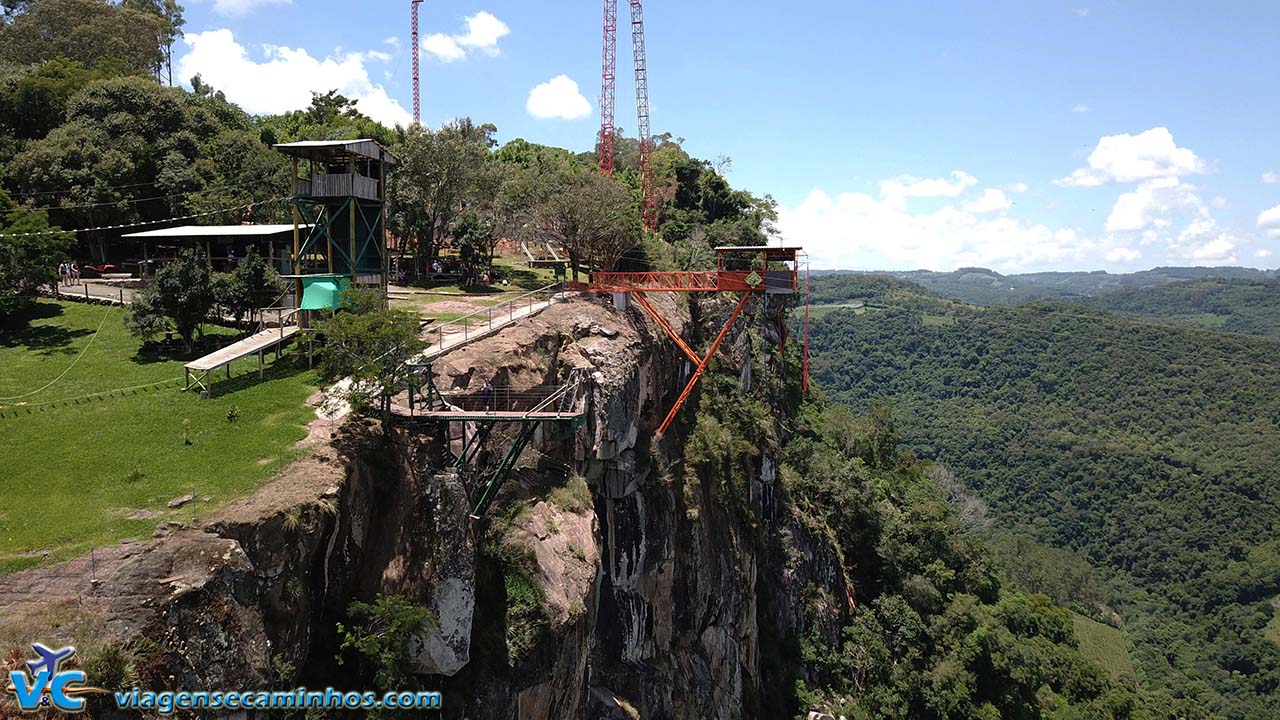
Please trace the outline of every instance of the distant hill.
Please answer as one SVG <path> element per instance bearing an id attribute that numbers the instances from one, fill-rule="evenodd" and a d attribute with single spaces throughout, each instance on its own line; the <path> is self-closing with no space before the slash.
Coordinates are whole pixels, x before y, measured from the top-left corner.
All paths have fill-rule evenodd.
<path id="1" fill-rule="evenodd" d="M 1124 291 L 1145 289 L 1175 283 L 1207 279 L 1250 280 L 1256 281 L 1277 278 L 1277 271 L 1237 267 L 1163 267 L 1132 273 L 1113 274 L 1105 271 L 1081 272 L 1047 272 L 1005 275 L 985 268 L 970 267 L 948 272 L 939 272 L 923 270 L 874 273 L 912 282 L 943 297 L 981 305 L 1015 305 L 1038 300 L 1075 300 Z M 815 275 L 814 283 L 819 283 L 839 274 Z"/>
<path id="2" fill-rule="evenodd" d="M 1080 300 L 1081 304 L 1161 321 L 1280 339 L 1280 280 L 1232 279 L 1212 278 L 1201 280 L 1192 280 L 1136 290 L 1125 290 Z"/>
<path id="3" fill-rule="evenodd" d="M 1211 281 L 1191 277 L 1197 270 L 1167 269 L 1134 274 L 1153 282 L 1163 273 L 1159 286 L 1113 296 L 1116 306 L 1159 318 L 1159 323 L 1059 301 L 984 308 L 941 298 L 950 292 L 937 284 L 915 290 L 903 280 L 871 276 L 815 278 L 814 294 L 833 306 L 856 297 L 857 308 L 830 309 L 812 322 L 811 369 L 820 387 L 858 412 L 890 399 L 904 439 L 920 457 L 945 462 L 966 487 L 986 504 L 994 524 L 1075 553 L 1106 574 L 1101 603 L 1119 612 L 1144 687 L 1171 697 L 1192 697 L 1215 718 L 1280 718 L 1280 649 L 1271 639 L 1278 610 L 1269 601 L 1280 594 L 1280 479 L 1280 358 L 1275 341 L 1169 324 L 1192 311 L 1230 310 L 1226 321 L 1261 323 L 1277 283 L 1261 277 Z M 1098 274 L 1035 275 L 1051 287 L 1105 287 L 1119 276 Z M 1124 670 L 1115 639 L 1094 635 L 1092 653 L 1114 657 L 1117 674 Z M 1073 590 L 1074 582 L 1060 582 L 1085 609 L 1097 608 L 1092 594 Z M 987 270 L 946 274 L 956 283 L 976 283 Z M 1046 571 L 1065 566 L 1046 554 L 1040 564 Z M 1036 289 L 1019 276 L 1017 293 Z"/>

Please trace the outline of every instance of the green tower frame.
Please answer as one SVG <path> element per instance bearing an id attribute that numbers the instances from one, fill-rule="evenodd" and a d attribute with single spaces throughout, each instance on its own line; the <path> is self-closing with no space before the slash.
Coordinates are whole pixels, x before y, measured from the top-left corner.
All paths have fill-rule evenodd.
<path id="1" fill-rule="evenodd" d="M 372 139 L 327 141 L 301 141 L 274 146 L 292 160 L 292 213 L 294 236 L 290 279 L 294 280 L 296 307 L 310 310 L 332 309 L 335 302 L 333 288 L 347 285 L 386 288 L 388 281 L 385 198 L 388 169 L 397 163 L 395 156 Z M 303 292 L 313 285 L 325 291 L 309 294 Z M 304 295 L 310 297 L 309 307 L 303 308 Z"/>

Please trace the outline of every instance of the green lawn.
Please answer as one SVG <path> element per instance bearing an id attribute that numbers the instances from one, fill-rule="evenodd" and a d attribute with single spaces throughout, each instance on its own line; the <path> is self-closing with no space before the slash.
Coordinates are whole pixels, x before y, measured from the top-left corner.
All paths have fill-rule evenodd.
<path id="1" fill-rule="evenodd" d="M 234 364 L 231 381 L 219 373 L 213 400 L 200 400 L 197 394 L 181 392 L 184 356 L 140 352 L 140 343 L 124 329 L 121 308 L 44 301 L 26 331 L 0 333 L 0 398 L 12 398 L 55 383 L 25 398 L 0 400 L 0 574 L 41 563 L 47 550 L 49 560 L 63 559 L 129 537 L 149 537 L 159 522 L 208 516 L 212 508 L 256 489 L 299 451 L 295 446 L 315 412 L 304 402 L 314 390 L 315 376 L 288 351 L 282 360 L 268 365 L 265 380 L 258 380 L 256 357 Z M 168 500 L 189 493 L 212 500 L 209 504 L 197 501 L 177 511 L 167 508 Z M 209 328 L 210 335 L 232 335 L 231 329 Z M 239 419 L 228 421 L 228 410 L 237 407 Z M 184 443 L 184 420 L 190 442 Z"/>
<path id="2" fill-rule="evenodd" d="M 1113 679 L 1130 684 L 1136 683 L 1136 675 L 1123 633 L 1118 629 L 1072 612 L 1072 618 L 1082 655 L 1096 663 L 1110 674 Z"/>

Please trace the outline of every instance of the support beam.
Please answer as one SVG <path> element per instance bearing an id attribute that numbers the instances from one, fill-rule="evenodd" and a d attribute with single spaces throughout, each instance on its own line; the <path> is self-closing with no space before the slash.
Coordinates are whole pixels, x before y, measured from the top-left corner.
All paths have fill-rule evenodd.
<path id="1" fill-rule="evenodd" d="M 472 513 L 472 519 L 478 519 L 483 515 L 501 487 L 509 477 L 515 463 L 537 429 L 538 423 L 529 423 L 521 426 L 520 430 L 511 447 L 491 476 L 475 506 Z"/>
<path id="2" fill-rule="evenodd" d="M 663 436 L 672 423 L 677 413 L 688 397 L 731 328 L 743 309 L 750 296 L 750 292 L 744 292 L 728 319 L 713 342 L 706 355 L 698 365 L 693 375 L 688 382 L 656 433 L 659 437 Z"/>
<path id="3" fill-rule="evenodd" d="M 693 351 L 648 301 L 643 292 L 635 291 L 630 294 L 651 316 L 693 363 L 698 364 L 702 362 L 702 358 Z"/>

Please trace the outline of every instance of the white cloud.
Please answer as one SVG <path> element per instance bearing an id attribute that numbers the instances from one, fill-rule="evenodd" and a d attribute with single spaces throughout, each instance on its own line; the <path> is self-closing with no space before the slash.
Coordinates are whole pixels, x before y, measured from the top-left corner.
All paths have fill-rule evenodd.
<path id="1" fill-rule="evenodd" d="M 1104 256 L 1106 260 L 1112 262 L 1129 263 L 1134 261 L 1141 257 L 1141 252 L 1137 250 L 1122 246 L 1116 247 L 1106 252 Z"/>
<path id="2" fill-rule="evenodd" d="M 1026 183 L 1019 182 L 1009 185 L 1005 186 L 1005 190 L 1006 189 L 1016 193 L 1024 193 L 1028 191 L 1029 187 Z"/>
<path id="3" fill-rule="evenodd" d="M 358 109 L 374 119 L 389 125 L 409 125 L 413 118 L 382 86 L 371 81 L 365 64 L 389 60 L 388 54 L 379 51 L 357 52 L 321 59 L 311 56 L 306 50 L 271 46 L 264 48 L 265 58 L 262 62 L 251 59 L 228 28 L 197 33 L 187 33 L 183 41 L 190 50 L 178 60 L 178 77 L 189 79 L 198 73 L 208 83 L 251 113 L 278 113 L 305 108 L 310 105 L 312 92 L 325 92 L 335 89 L 344 95 L 358 101 Z"/>
<path id="4" fill-rule="evenodd" d="M 1208 217 L 1208 210 L 1201 199 L 1195 194 L 1195 187 L 1181 182 L 1174 176 L 1149 180 L 1140 184 L 1135 190 L 1120 195 L 1112 209 L 1104 228 L 1109 232 L 1138 231 L 1153 228 L 1159 230 L 1168 229 L 1173 223 L 1171 216 L 1175 211 L 1190 210 L 1199 217 Z"/>
<path id="5" fill-rule="evenodd" d="M 562 74 L 536 86 L 530 91 L 526 105 L 527 112 L 534 117 L 544 119 L 556 118 L 570 120 L 586 117 L 592 113 L 592 107 L 589 101 L 581 94 L 578 84 L 566 75 Z"/>
<path id="6" fill-rule="evenodd" d="M 509 27 L 495 16 L 488 12 L 482 11 L 464 18 L 466 28 L 464 33 L 451 35 L 440 33 L 429 35 L 421 41 L 422 49 L 444 62 L 452 62 L 463 59 L 473 50 L 479 51 L 491 56 L 500 54 L 498 43 L 500 39 L 510 33 Z"/>
<path id="7" fill-rule="evenodd" d="M 397 36 L 389 36 L 383 40 L 383 43 L 392 47 L 398 50 L 400 47 L 400 38 Z"/>
<path id="8" fill-rule="evenodd" d="M 1262 230 L 1266 231 L 1267 234 L 1274 237 L 1280 237 L 1280 204 L 1260 213 L 1257 219 L 1257 227 Z"/>
<path id="9" fill-rule="evenodd" d="M 1083 104 L 1077 104 L 1073 106 L 1072 111 L 1074 113 L 1086 113 L 1090 111 L 1090 106 Z"/>
<path id="10" fill-rule="evenodd" d="M 815 188 L 798 206 L 779 208 L 779 227 L 786 240 L 804 245 L 818 268 L 919 268 L 950 269 L 962 266 L 981 265 L 1009 270 L 1042 267 L 1078 258 L 1095 248 L 1093 241 L 1079 237 L 1073 229 L 1057 229 L 1007 216 L 983 216 L 951 202 L 934 211 L 913 213 L 908 206 L 908 195 L 955 196 L 978 181 L 958 170 L 951 181 L 895 178 L 881 183 L 880 198 L 858 192 L 840 193 L 834 196 Z"/>
<path id="11" fill-rule="evenodd" d="M 1253 254 L 1256 258 L 1262 259 L 1272 256 L 1272 251 L 1264 248 L 1256 250 Z"/>
<path id="12" fill-rule="evenodd" d="M 1177 147 L 1169 130 L 1163 127 L 1156 127 L 1136 135 L 1122 134 L 1102 137 L 1088 159 L 1088 167 L 1075 170 L 1072 175 L 1053 181 L 1060 186 L 1095 186 L 1110 183 L 1124 183 L 1159 178 L 1176 177 L 1207 172 L 1207 165 L 1191 149 Z"/>
<path id="13" fill-rule="evenodd" d="M 1072 12 L 1079 17 L 1087 17 L 1091 11 L 1087 8 L 1077 8 L 1072 10 Z"/>
<path id="14" fill-rule="evenodd" d="M 452 37 L 441 34 L 434 34 L 422 39 L 422 49 L 442 61 L 448 63 L 466 58 L 466 52 Z"/>
<path id="15" fill-rule="evenodd" d="M 221 15 L 235 17 L 244 15 L 261 6 L 279 4 L 291 4 L 292 0 L 214 0 L 213 7 L 214 12 Z"/>
<path id="16" fill-rule="evenodd" d="M 956 170 L 951 173 L 953 180 L 948 180 L 944 178 L 922 179 L 909 175 L 904 175 L 880 182 L 881 193 L 887 197 L 955 197 L 978 182 L 976 178 L 962 171 Z"/>
<path id="17" fill-rule="evenodd" d="M 1011 207 L 1011 203 L 1007 197 L 1001 190 L 988 188 L 984 190 L 981 196 L 964 205 L 964 210 L 971 213 L 980 214 L 997 212 L 1005 210 Z"/>
<path id="18" fill-rule="evenodd" d="M 1261 177 L 1261 181 L 1266 184 L 1273 184 L 1280 183 L 1280 172 L 1270 171 L 1272 172 L 1265 172 Z"/>
<path id="19" fill-rule="evenodd" d="M 1236 244 L 1231 236 L 1225 233 L 1214 233 L 1207 237 L 1195 239 L 1186 245 L 1174 246 L 1178 256 L 1190 262 L 1201 265 L 1231 265 L 1239 262 L 1235 253 Z"/>

